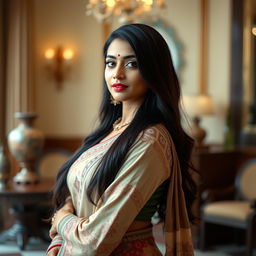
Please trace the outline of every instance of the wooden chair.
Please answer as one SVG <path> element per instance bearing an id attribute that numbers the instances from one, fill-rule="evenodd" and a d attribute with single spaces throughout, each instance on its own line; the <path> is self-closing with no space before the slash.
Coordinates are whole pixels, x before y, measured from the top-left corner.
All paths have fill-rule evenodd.
<path id="1" fill-rule="evenodd" d="M 200 250 L 206 250 L 206 233 L 207 231 L 206 224 L 209 223 L 231 227 L 245 230 L 246 236 L 246 256 L 252 256 L 253 252 L 253 244 L 256 239 L 256 159 L 251 159 L 246 162 L 239 170 L 236 176 L 234 186 L 220 190 L 221 189 L 216 190 L 212 189 L 204 192 L 204 199 L 209 202 L 202 206 L 201 213 L 200 242 Z M 235 191 L 235 196 L 234 200 L 222 200 L 214 201 L 215 199 L 219 199 L 221 195 L 227 195 L 234 191 Z"/>
<path id="2" fill-rule="evenodd" d="M 72 154 L 68 151 L 63 149 L 54 149 L 56 150 L 51 150 L 44 153 L 40 158 L 37 164 L 37 169 L 39 174 L 42 178 L 46 178 L 55 179 L 58 171 L 61 166 L 68 160 L 71 155 Z"/>

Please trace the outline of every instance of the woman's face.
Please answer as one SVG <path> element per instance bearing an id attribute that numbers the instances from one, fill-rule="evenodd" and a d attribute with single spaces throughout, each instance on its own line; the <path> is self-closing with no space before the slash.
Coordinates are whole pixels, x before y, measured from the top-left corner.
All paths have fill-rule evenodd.
<path id="1" fill-rule="evenodd" d="M 109 90 L 111 94 L 115 100 L 120 101 L 124 103 L 135 104 L 140 104 L 144 101 L 144 97 L 148 87 L 143 79 L 139 69 L 138 68 L 137 60 L 134 52 L 128 42 L 120 39 L 114 39 L 110 45 L 107 51 L 105 70 L 105 80 L 107 84 Z"/>

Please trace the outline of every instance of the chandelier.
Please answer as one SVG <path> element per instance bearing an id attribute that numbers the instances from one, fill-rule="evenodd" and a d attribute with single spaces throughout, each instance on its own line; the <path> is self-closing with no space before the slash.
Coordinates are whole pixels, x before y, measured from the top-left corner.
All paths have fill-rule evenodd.
<path id="1" fill-rule="evenodd" d="M 89 4 L 87 6 L 87 14 L 95 16 L 96 19 L 101 22 L 105 22 L 111 20 L 114 16 L 118 16 L 118 21 L 121 23 L 130 23 L 136 20 L 141 19 L 156 19 L 159 15 L 161 10 L 164 6 L 164 0 L 89 0 Z"/>

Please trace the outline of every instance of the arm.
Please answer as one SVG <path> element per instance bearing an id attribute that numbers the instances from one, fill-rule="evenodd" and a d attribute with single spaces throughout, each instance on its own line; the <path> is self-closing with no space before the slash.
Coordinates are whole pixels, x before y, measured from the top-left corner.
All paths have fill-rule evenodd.
<path id="1" fill-rule="evenodd" d="M 65 202 L 64 206 L 57 211 L 53 216 L 51 222 L 52 220 L 52 225 L 50 230 L 49 233 L 50 239 L 51 237 L 53 241 L 56 237 L 60 237 L 62 241 L 62 237 L 58 235 L 56 227 L 56 223 L 59 223 L 60 220 L 66 216 L 69 216 L 70 214 L 74 214 L 74 208 L 71 197 L 68 197 Z"/>
<path id="2" fill-rule="evenodd" d="M 120 242 L 123 236 L 140 210 L 160 184 L 169 177 L 169 170 L 167 161 L 164 157 L 163 150 L 157 141 L 151 144 L 141 141 L 135 146 L 136 150 L 133 148 L 127 156 L 125 163 L 121 169 L 115 180 L 108 188 L 98 203 L 96 210 L 89 218 L 80 218 L 72 214 L 68 214 L 56 221 L 57 231 L 62 237 L 65 242 L 60 251 L 60 255 L 66 255 L 66 253 L 73 255 L 86 255 L 90 256 L 95 255 L 107 256 L 115 249 Z"/>
<path id="3" fill-rule="evenodd" d="M 74 213 L 74 208 L 71 197 L 68 197 L 66 200 L 65 205 L 53 215 L 52 220 L 52 225 L 49 234 L 52 239 L 51 243 L 48 248 L 47 251 L 47 255 L 51 256 L 55 256 L 58 254 L 59 250 L 63 243 L 63 240 L 61 236 L 57 233 L 56 226 L 56 221 L 58 224 L 58 220 L 66 216 Z"/>

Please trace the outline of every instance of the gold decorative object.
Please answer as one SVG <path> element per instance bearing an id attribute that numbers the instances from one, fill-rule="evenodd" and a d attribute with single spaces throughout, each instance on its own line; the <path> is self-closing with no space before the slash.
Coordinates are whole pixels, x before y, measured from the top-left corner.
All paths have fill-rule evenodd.
<path id="1" fill-rule="evenodd" d="M 124 0 L 90 0 L 87 6 L 87 15 L 93 15 L 98 21 L 103 22 L 107 21 L 111 19 L 115 16 L 119 16 L 119 22 L 124 24 L 125 23 L 130 23 L 137 19 L 138 17 L 144 19 L 144 20 L 150 17 L 151 21 L 152 19 L 156 19 L 160 16 L 160 11 L 164 6 L 164 0 L 128 0 L 130 1 Z"/>
<path id="2" fill-rule="evenodd" d="M 43 147 L 44 139 L 43 133 L 39 130 L 33 127 L 33 122 L 38 115 L 34 113 L 28 113 L 16 112 L 15 117 L 21 121 L 19 125 L 9 133 L 8 138 L 8 143 L 10 151 L 16 160 L 19 162 L 21 169 L 15 176 L 13 180 L 19 184 L 34 184 L 39 182 L 39 177 L 35 169 L 35 165 L 36 161 L 40 155 L 41 151 Z"/>
<path id="3" fill-rule="evenodd" d="M 121 125 L 120 124 L 122 120 L 121 117 L 119 118 L 114 122 L 113 126 L 113 130 L 116 131 L 117 131 L 130 124 L 132 122 L 130 121 L 131 122 L 126 122 Z"/>
<path id="4" fill-rule="evenodd" d="M 56 82 L 57 88 L 58 89 L 60 89 L 64 80 L 66 79 L 71 67 L 71 61 L 74 57 L 74 53 L 72 49 L 68 48 L 64 48 L 61 46 L 59 46 L 55 48 L 49 48 L 45 50 L 44 56 L 46 60 L 46 68 L 50 79 L 52 79 Z"/>

